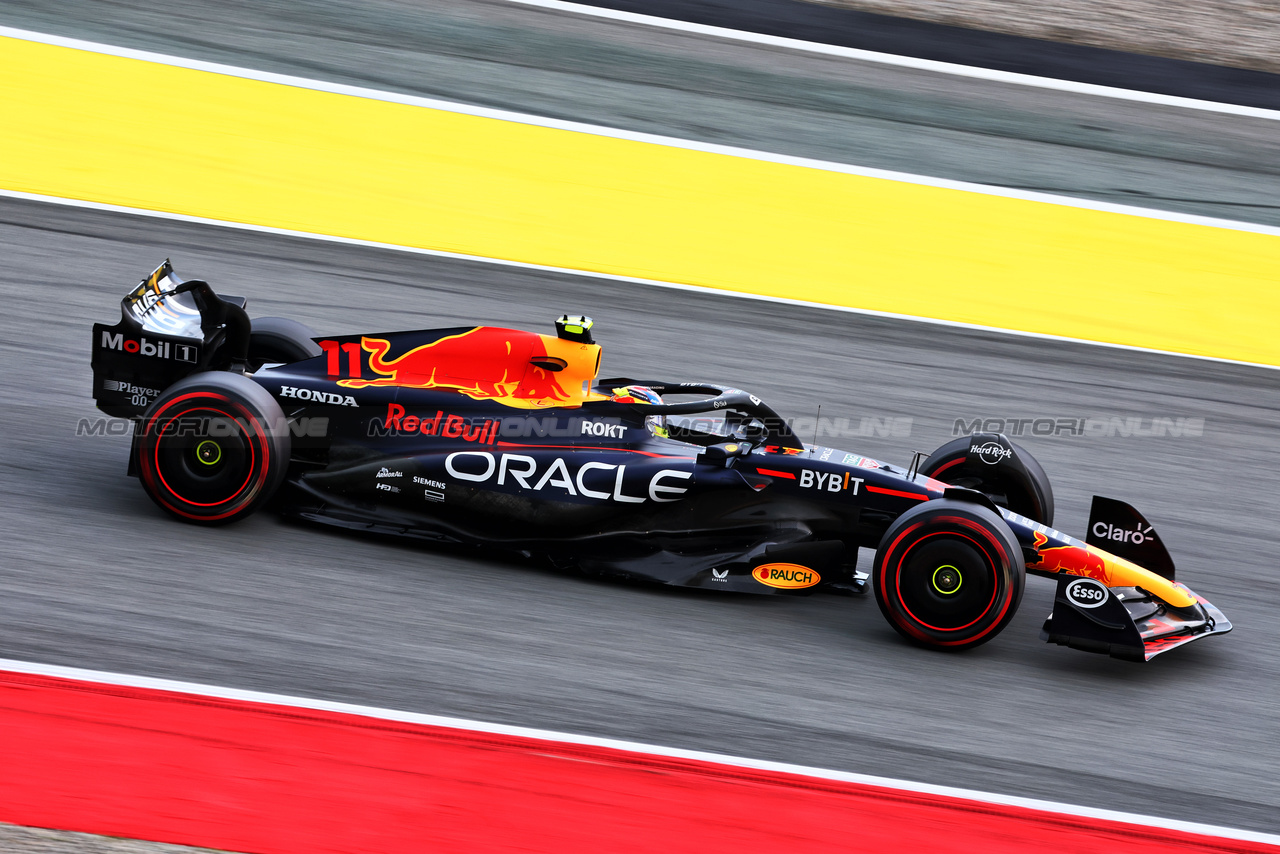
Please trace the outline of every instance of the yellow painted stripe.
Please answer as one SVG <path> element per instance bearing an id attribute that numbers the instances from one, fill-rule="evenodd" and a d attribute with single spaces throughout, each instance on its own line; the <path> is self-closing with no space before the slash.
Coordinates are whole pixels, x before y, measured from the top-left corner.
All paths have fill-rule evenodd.
<path id="1" fill-rule="evenodd" d="M 1280 340 L 1273 330 L 1280 294 L 1280 237 L 971 193 L 598 136 L 304 89 L 6 38 L 0 42 L 0 188 L 385 242 L 1247 361 L 1280 364 Z"/>

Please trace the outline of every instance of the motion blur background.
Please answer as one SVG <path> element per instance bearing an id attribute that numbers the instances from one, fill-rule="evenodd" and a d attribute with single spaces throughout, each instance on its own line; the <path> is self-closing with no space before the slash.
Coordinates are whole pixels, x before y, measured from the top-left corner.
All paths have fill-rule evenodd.
<path id="1" fill-rule="evenodd" d="M 1048 2 L 969 0 L 942 3 L 935 0 L 811 0 L 827 5 L 974 29 L 1143 54 L 1273 72 L 1280 71 L 1280 6 L 1260 0 L 1220 0 L 1210 3 L 1175 0 L 1168 2 L 1141 0 L 1119 4 L 1089 0 L 1070 2 Z"/>
<path id="2" fill-rule="evenodd" d="M 8 570 L 0 574 L 0 655 L 701 749 L 1275 832 L 1280 830 L 1279 670 L 1274 635 L 1280 494 L 1273 477 L 1277 374 L 1270 369 L 632 284 L 8 198 L 0 199 L 0 337 L 8 369 L 0 377 L 0 508 Z M 592 314 L 608 372 L 729 382 L 760 394 L 785 416 L 861 419 L 910 419 L 909 436 L 871 429 L 829 443 L 897 463 L 950 439 L 957 419 L 1098 419 L 1142 428 L 1158 419 L 1202 419 L 1202 431 L 1018 437 L 1054 479 L 1060 529 L 1080 534 L 1094 490 L 1133 503 L 1159 527 L 1185 581 L 1228 613 L 1237 631 L 1139 666 L 1043 645 L 1037 638 L 1054 586 L 1032 578 L 1018 616 L 997 640 L 966 655 L 935 655 L 902 644 L 869 599 L 754 600 L 569 577 L 484 557 L 293 525 L 266 514 L 224 530 L 181 527 L 164 517 L 124 473 L 128 438 L 75 436 L 78 419 L 90 416 L 89 325 L 113 319 L 121 293 L 167 256 L 182 274 L 249 298 L 250 314 L 295 316 L 321 334 L 481 323 L 545 330 L 561 312 Z M 1280 225 L 1280 137 L 1275 120 L 1121 101 L 792 51 L 491 0 L 169 3 L 5 0 L 0 25 L 285 74 L 762 151 L 1273 226 Z M 858 9 L 1266 72 L 1275 71 L 1280 12 L 1266 3 L 1006 4 L 849 2 Z M 145 132 L 182 140 L 184 126 L 146 127 Z"/>

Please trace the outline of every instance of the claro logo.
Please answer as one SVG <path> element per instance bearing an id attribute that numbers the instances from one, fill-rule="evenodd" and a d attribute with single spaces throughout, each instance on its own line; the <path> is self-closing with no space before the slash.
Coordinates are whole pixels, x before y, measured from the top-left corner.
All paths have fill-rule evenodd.
<path id="1" fill-rule="evenodd" d="M 816 571 L 798 564 L 784 563 L 773 563 L 759 566 L 752 571 L 752 577 L 758 582 L 774 588 L 787 589 L 802 589 L 817 585 L 821 581 L 820 576 Z"/>
<path id="2" fill-rule="evenodd" d="M 461 451 L 447 455 L 444 466 L 449 475 L 459 480 L 480 483 L 494 481 L 497 486 L 514 486 L 538 492 L 550 489 L 568 495 L 622 503 L 667 502 L 676 501 L 687 491 L 687 487 L 672 484 L 693 478 L 690 472 L 665 468 L 652 475 L 647 486 L 647 495 L 627 495 L 623 488 L 627 466 L 596 462 L 585 462 L 572 474 L 564 458 L 557 457 L 540 472 L 538 460 L 527 455 L 478 451 Z"/>
<path id="3" fill-rule="evenodd" d="M 1095 523 L 1092 529 L 1094 536 L 1104 539 L 1125 543 L 1131 543 L 1135 545 L 1141 545 L 1150 540 L 1155 540 L 1156 536 L 1152 527 L 1148 525 L 1144 529 L 1139 523 L 1134 530 L 1123 529 L 1118 526 L 1114 526 L 1106 522 L 1099 521 Z"/>
<path id="4" fill-rule="evenodd" d="M 1098 607 L 1105 603 L 1109 595 L 1107 588 L 1099 582 L 1092 579 L 1082 578 L 1071 582 L 1066 586 L 1065 595 L 1070 602 L 1079 607 L 1089 609 Z"/>

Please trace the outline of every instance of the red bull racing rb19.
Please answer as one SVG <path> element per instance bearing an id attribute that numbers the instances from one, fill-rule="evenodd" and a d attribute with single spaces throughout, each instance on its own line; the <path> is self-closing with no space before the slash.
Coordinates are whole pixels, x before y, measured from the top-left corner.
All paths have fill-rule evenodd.
<path id="1" fill-rule="evenodd" d="M 204 281 L 179 279 L 167 260 L 124 297 L 120 323 L 93 327 L 94 398 L 105 413 L 134 420 L 129 471 L 161 509 L 184 522 L 231 523 L 269 505 L 280 513 L 329 525 L 511 551 L 567 569 L 663 584 L 778 596 L 872 591 L 886 620 L 904 637 L 922 646 L 957 651 L 990 641 L 1009 623 L 1020 602 L 1027 572 L 1058 580 L 1055 601 L 1041 637 L 1049 642 L 1138 662 L 1232 626 L 1223 613 L 1176 578 L 1173 563 L 1151 524 L 1123 501 L 1095 497 L 1085 541 L 1053 529 L 1054 501 L 1049 479 L 1034 457 L 999 433 L 957 438 L 906 468 L 837 449 L 803 443 L 777 413 L 755 395 L 721 384 L 599 377 L 601 354 L 588 317 L 562 316 L 551 335 L 481 326 L 317 338 L 301 324 L 283 318 L 248 319 L 245 299 L 218 294 Z M 860 549 L 875 552 L 870 574 L 857 570 Z"/>

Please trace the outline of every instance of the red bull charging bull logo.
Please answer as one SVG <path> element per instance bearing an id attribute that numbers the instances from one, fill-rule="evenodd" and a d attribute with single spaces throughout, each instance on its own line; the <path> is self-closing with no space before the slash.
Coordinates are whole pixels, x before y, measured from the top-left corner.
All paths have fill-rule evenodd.
<path id="1" fill-rule="evenodd" d="M 454 389 L 476 400 L 493 400 L 508 406 L 524 409 L 578 405 L 587 397 L 599 363 L 599 347 L 526 332 L 492 327 L 479 327 L 410 349 L 397 357 L 387 358 L 393 346 L 388 339 L 361 337 L 361 347 L 368 355 L 368 366 L 378 377 L 362 378 L 358 369 L 350 372 L 355 375 L 337 381 L 343 387 L 393 386 L 428 389 L 437 388 Z M 339 368 L 337 345 L 332 343 L 330 373 L 336 375 Z M 354 367 L 358 367 L 354 344 L 344 344 Z"/>
<path id="2" fill-rule="evenodd" d="M 1091 551 L 1086 546 L 1068 545 L 1046 548 L 1042 547 L 1050 540 L 1042 533 L 1037 530 L 1034 534 L 1034 543 L 1040 559 L 1027 567 L 1041 571 L 1089 577 L 1110 585 L 1107 561 L 1100 555 Z"/>
<path id="3" fill-rule="evenodd" d="M 1140 587 L 1158 596 L 1167 603 L 1183 608 L 1196 600 L 1183 587 L 1131 562 L 1079 541 L 1051 529 L 1038 529 L 1033 531 L 1033 541 L 1038 553 L 1038 561 L 1027 564 L 1027 569 L 1046 573 L 1086 577 L 1094 579 L 1109 587 Z M 1050 542 L 1059 543 L 1048 548 L 1043 547 Z M 1033 525 L 1037 524 L 1029 520 L 1022 520 Z"/>

